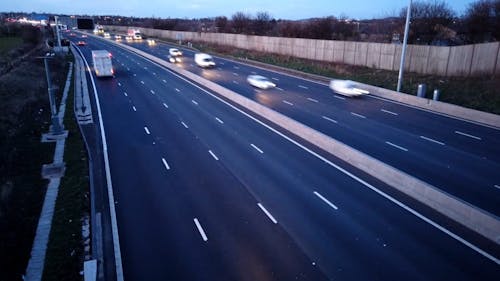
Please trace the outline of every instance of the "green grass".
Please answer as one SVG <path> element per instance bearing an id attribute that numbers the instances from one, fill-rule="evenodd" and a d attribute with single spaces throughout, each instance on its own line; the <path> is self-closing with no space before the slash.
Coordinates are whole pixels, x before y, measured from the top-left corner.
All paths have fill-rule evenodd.
<path id="1" fill-rule="evenodd" d="M 89 189 L 89 176 L 87 154 L 85 146 L 79 130 L 78 125 L 73 112 L 74 96 L 74 81 L 72 81 L 66 104 L 66 112 L 64 120 L 65 129 L 68 130 L 68 138 L 66 139 L 64 159 L 66 166 L 65 174 L 61 181 L 53 221 L 47 253 L 45 267 L 43 277 L 43 281 L 58 280 L 82 280 L 83 278 L 79 273 L 82 269 L 83 265 L 82 218 L 85 214 L 89 212 L 88 193 Z"/>
<path id="2" fill-rule="evenodd" d="M 23 41 L 21 37 L 0 37 L 0 55 L 3 55 L 9 51 L 22 45 L 23 43 Z"/>

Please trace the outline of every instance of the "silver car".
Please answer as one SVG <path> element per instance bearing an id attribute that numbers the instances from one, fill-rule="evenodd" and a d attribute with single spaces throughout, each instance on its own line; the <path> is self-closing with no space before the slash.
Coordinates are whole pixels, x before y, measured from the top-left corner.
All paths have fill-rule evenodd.
<path id="1" fill-rule="evenodd" d="M 369 94 L 369 91 L 357 88 L 355 82 L 350 80 L 343 80 L 335 79 L 330 81 L 329 87 L 336 93 L 342 95 L 351 97 L 355 96 L 359 96 Z"/>
<path id="2" fill-rule="evenodd" d="M 267 78 L 263 76 L 257 75 L 249 75 L 247 78 L 247 82 L 251 85 L 258 88 L 263 89 L 267 89 L 276 87 L 276 84 L 272 82 Z"/>

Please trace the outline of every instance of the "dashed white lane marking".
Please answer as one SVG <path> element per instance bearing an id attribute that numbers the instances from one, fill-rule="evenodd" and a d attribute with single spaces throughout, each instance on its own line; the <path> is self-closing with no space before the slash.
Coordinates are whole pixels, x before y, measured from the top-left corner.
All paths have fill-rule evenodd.
<path id="1" fill-rule="evenodd" d="M 420 136 L 420 138 L 421 138 L 428 141 L 438 144 L 443 145 L 445 145 L 445 143 L 429 138 L 424 136 Z"/>
<path id="2" fill-rule="evenodd" d="M 388 110 L 382 109 L 380 110 L 383 112 L 397 116 L 399 114 Z"/>
<path id="3" fill-rule="evenodd" d="M 199 222 L 197 218 L 194 218 L 194 222 L 203 240 L 206 241 L 208 240 L 207 236 L 204 230 Z"/>
<path id="4" fill-rule="evenodd" d="M 233 66 L 234 69 L 239 69 L 241 68 L 237 66 Z"/>
<path id="5" fill-rule="evenodd" d="M 166 83 L 166 80 L 165 79 L 161 80 L 165 83 Z"/>
<path id="6" fill-rule="evenodd" d="M 183 122 L 181 122 L 184 127 L 187 128 L 189 127 Z"/>
<path id="7" fill-rule="evenodd" d="M 127 68 L 127 71 L 130 71 L 130 68 Z"/>
<path id="8" fill-rule="evenodd" d="M 239 74 L 235 73 L 234 71 L 232 74 L 235 76 L 239 76 Z"/>
<path id="9" fill-rule="evenodd" d="M 255 75 L 256 74 L 258 73 L 254 71 L 251 71 L 251 73 Z"/>
<path id="10" fill-rule="evenodd" d="M 175 88 L 176 93 L 177 92 L 179 92 L 181 91 L 177 88 Z"/>
<path id="11" fill-rule="evenodd" d="M 121 66 L 124 66 L 123 62 L 122 64 L 121 62 Z"/>
<path id="12" fill-rule="evenodd" d="M 311 98 L 308 98 L 306 99 L 312 102 L 318 103 L 319 101 L 315 99 Z"/>
<path id="13" fill-rule="evenodd" d="M 337 121 L 326 116 L 322 116 L 322 118 L 329 121 L 335 123 L 339 123 Z"/>
<path id="14" fill-rule="evenodd" d="M 482 140 L 481 138 L 476 136 L 472 135 L 459 131 L 455 131 L 455 133 L 461 135 L 465 136 L 478 140 Z"/>
<path id="15" fill-rule="evenodd" d="M 156 93 L 152 90 L 149 91 L 153 94 L 154 94 Z"/>
<path id="16" fill-rule="evenodd" d="M 132 106 L 133 110 L 136 111 L 137 111 L 136 107 L 134 106 Z"/>
<path id="17" fill-rule="evenodd" d="M 144 129 L 146 133 L 146 134 L 150 135 L 150 131 L 149 130 L 145 125 Z"/>
<path id="18" fill-rule="evenodd" d="M 334 97 L 338 99 L 345 100 L 345 98 L 337 95 L 334 95 Z"/>
<path id="19" fill-rule="evenodd" d="M 293 103 L 289 102 L 290 101 L 283 100 L 283 103 L 293 106 Z"/>
<path id="20" fill-rule="evenodd" d="M 494 185 L 495 188 L 500 189 L 500 185 Z"/>
<path id="21" fill-rule="evenodd" d="M 277 220 L 273 217 L 261 203 L 258 203 L 259 208 L 264 212 L 271 221 L 275 224 L 277 224 Z"/>
<path id="22" fill-rule="evenodd" d="M 162 161 L 164 165 L 167 170 L 170 170 L 170 167 L 167 162 L 163 157 L 162 160 Z"/>
<path id="23" fill-rule="evenodd" d="M 406 152 L 409 150 L 403 147 L 387 141 L 385 143 L 398 149 L 402 150 Z"/>
<path id="24" fill-rule="evenodd" d="M 276 81 L 279 81 L 279 79 L 274 77 L 270 78 L 274 80 Z"/>
<path id="25" fill-rule="evenodd" d="M 124 96 L 126 96 L 127 98 L 128 95 L 125 91 L 124 94 L 123 92 Z"/>
<path id="26" fill-rule="evenodd" d="M 352 112 L 351 113 L 351 114 L 357 117 L 362 118 L 367 118 L 363 115 Z"/>
<path id="27" fill-rule="evenodd" d="M 146 70 L 149 68 L 145 67 L 143 68 Z"/>
<path id="28" fill-rule="evenodd" d="M 263 152 L 260 148 L 253 144 L 250 145 L 256 150 L 262 154 Z"/>
<path id="29" fill-rule="evenodd" d="M 137 76 L 136 72 L 135 74 L 134 72 L 133 76 Z"/>
<path id="30" fill-rule="evenodd" d="M 210 150 L 208 151 L 214 159 L 218 161 L 220 159 Z"/>
<path id="31" fill-rule="evenodd" d="M 223 124 L 225 123 L 220 119 L 217 117 L 214 118 L 220 123 Z"/>
<path id="32" fill-rule="evenodd" d="M 327 199 L 320 194 L 318 192 L 314 191 L 314 194 L 317 196 L 323 201 L 331 207 L 336 210 L 338 210 L 338 207 L 332 203 Z"/>
<path id="33" fill-rule="evenodd" d="M 198 103 L 194 100 L 192 100 L 192 103 L 196 105 L 198 105 Z"/>
<path id="34" fill-rule="evenodd" d="M 277 87 L 275 88 L 281 91 L 283 91 L 285 90 L 279 87 Z"/>
<path id="35" fill-rule="evenodd" d="M 168 105 L 165 103 L 163 103 L 163 106 L 166 108 L 168 108 Z"/>
<path id="36" fill-rule="evenodd" d="M 308 87 L 301 85 L 299 85 L 297 86 L 303 89 L 310 89 Z"/>
<path id="37" fill-rule="evenodd" d="M 144 81 L 141 80 L 140 82 L 141 84 L 145 84 Z"/>
<path id="38" fill-rule="evenodd" d="M 156 72 L 152 72 L 154 73 L 152 74 L 156 76 L 157 75 Z"/>
<path id="39" fill-rule="evenodd" d="M 120 83 L 118 83 L 118 86 L 122 86 L 122 84 Z"/>
<path id="40" fill-rule="evenodd" d="M 240 84 L 236 81 L 235 80 L 231 81 L 236 84 Z"/>

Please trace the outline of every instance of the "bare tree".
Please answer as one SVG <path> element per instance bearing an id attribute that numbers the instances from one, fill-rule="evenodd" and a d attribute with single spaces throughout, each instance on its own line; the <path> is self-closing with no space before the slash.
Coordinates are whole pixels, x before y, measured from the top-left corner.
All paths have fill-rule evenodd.
<path id="1" fill-rule="evenodd" d="M 216 27 L 218 32 L 226 32 L 227 30 L 228 23 L 228 19 L 224 16 L 220 16 L 215 18 L 215 27 Z"/>
<path id="2" fill-rule="evenodd" d="M 478 43 L 487 42 L 500 39 L 500 0 L 480 0 L 470 4 L 464 16 L 465 36 L 469 42 Z"/>
<path id="3" fill-rule="evenodd" d="M 242 12 L 236 12 L 232 17 L 231 24 L 234 32 L 237 33 L 247 33 L 249 29 L 251 21 L 251 16 Z"/>
<path id="4" fill-rule="evenodd" d="M 257 35 L 267 35 L 269 31 L 273 28 L 273 19 L 271 15 L 269 13 L 265 12 L 258 12 L 256 15 L 255 19 L 253 20 L 252 29 L 253 33 Z"/>

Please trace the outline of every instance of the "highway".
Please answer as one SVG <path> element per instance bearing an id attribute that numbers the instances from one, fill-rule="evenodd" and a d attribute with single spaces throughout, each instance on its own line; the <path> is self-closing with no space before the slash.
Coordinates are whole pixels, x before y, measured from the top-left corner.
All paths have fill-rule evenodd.
<path id="1" fill-rule="evenodd" d="M 372 96 L 354 99 L 336 95 L 326 85 L 218 57 L 216 57 L 217 69 L 205 70 L 196 66 L 193 60 L 194 51 L 182 48 L 185 55 L 182 62 L 179 66 L 254 100 L 292 118 L 411 175 L 431 184 L 450 194 L 497 216 L 500 215 L 500 141 L 500 130 L 463 121 L 410 107 Z M 122 42 L 162 58 L 167 58 L 169 47 L 177 47 L 161 43 L 151 46 L 144 40 L 140 42 Z M 260 74 L 273 80 L 277 85 L 277 89 L 267 90 L 258 90 L 246 83 L 246 77 L 251 74 Z"/>
<path id="2" fill-rule="evenodd" d="M 339 170 L 332 163 L 335 158 L 320 159 L 297 140 L 293 140 L 199 87 L 136 55 L 98 39 L 87 38 L 88 45 L 80 48 L 90 63 L 90 49 L 107 49 L 113 53 L 116 78 L 96 80 L 108 146 L 109 158 L 115 196 L 125 280 L 423 280 L 495 280 L 500 274 L 499 265 L 370 189 L 365 182 L 382 187 L 381 183 L 344 163 L 339 164 L 348 171 Z M 358 114 L 368 114 L 346 100 L 341 100 L 346 108 L 359 109 Z M 282 107 L 273 102 L 269 106 L 279 111 Z M 263 95 L 262 99 L 273 101 L 272 95 Z M 331 115 L 341 123 L 341 116 Z M 322 102 L 317 102 L 319 112 Z M 303 86 L 312 88 L 312 83 Z"/>

